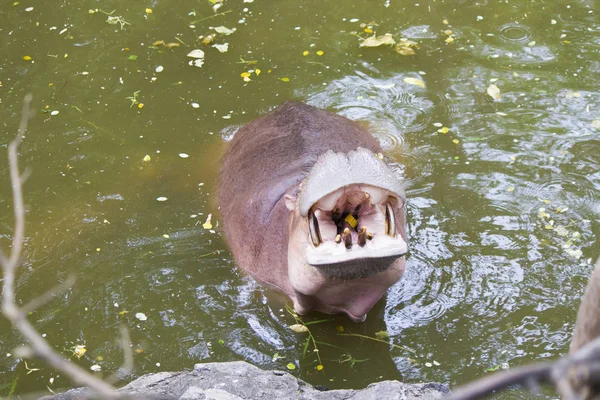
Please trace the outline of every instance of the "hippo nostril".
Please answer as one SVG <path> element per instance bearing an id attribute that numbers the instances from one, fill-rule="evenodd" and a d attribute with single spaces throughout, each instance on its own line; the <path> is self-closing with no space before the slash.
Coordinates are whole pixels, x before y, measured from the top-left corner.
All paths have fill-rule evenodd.
<path id="1" fill-rule="evenodd" d="M 392 205 L 388 202 L 386 205 L 385 231 L 388 236 L 395 237 L 396 231 L 395 216 Z"/>
<path id="2" fill-rule="evenodd" d="M 321 234 L 320 233 L 318 220 L 312 209 L 311 209 L 308 216 L 309 230 L 310 237 L 312 242 L 315 247 L 318 247 L 322 242 Z"/>

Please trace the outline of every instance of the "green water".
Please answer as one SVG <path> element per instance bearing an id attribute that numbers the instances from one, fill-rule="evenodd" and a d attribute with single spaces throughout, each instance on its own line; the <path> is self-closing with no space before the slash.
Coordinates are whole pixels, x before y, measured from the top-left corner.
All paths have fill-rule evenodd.
<path id="1" fill-rule="evenodd" d="M 21 149 L 21 164 L 30 174 L 24 189 L 27 206 L 26 242 L 16 291 L 21 305 L 74 274 L 76 285 L 32 314 L 30 319 L 53 346 L 85 369 L 100 364 L 104 378 L 119 369 L 123 358 L 118 342 L 120 323 L 129 327 L 135 363 L 134 374 L 122 374 L 120 385 L 149 372 L 189 369 L 197 362 L 245 360 L 263 368 L 285 369 L 288 362 L 297 366 L 293 374 L 311 383 L 334 388 L 359 388 L 383 379 L 448 382 L 452 387 L 487 374 L 485 370 L 558 358 L 567 351 L 579 302 L 592 267 L 588 260 L 599 256 L 600 170 L 600 23 L 594 1 L 343 1 L 226 1 L 215 15 L 209 1 L 42 1 L 0 4 L 0 246 L 8 250 L 13 224 L 6 149 L 18 126 L 23 96 L 32 92 L 36 111 Z M 360 325 L 339 316 L 311 327 L 324 368 L 321 372 L 312 345 L 303 356 L 305 335 L 287 329 L 295 320 L 283 310 L 285 301 L 239 273 L 224 242 L 214 197 L 220 158 L 235 129 L 289 99 L 300 100 L 368 123 L 407 183 L 410 250 L 405 275 Z M 0 327 L 0 395 L 51 390 L 72 387 L 70 380 L 35 359 L 26 363 L 7 355 L 23 342 L 3 318 Z M 360 48 L 365 28 L 418 42 L 413 56 L 399 55 L 390 47 Z M 338 336 L 339 325 L 348 333 L 370 336 L 386 330 L 395 347 L 354 336 Z M 197 38 L 220 26 L 237 29 L 229 37 L 219 33 L 208 47 Z M 204 67 L 189 66 L 187 54 L 196 48 L 205 51 Z M 84 343 L 88 351 L 79 361 L 68 349 Z M 96 8 L 128 22 L 123 26 L 107 24 L 107 16 Z M 497 101 L 485 92 L 494 83 L 501 93 Z M 533 397 L 525 392 L 512 392 L 506 398 Z M 227 53 L 210 46 L 214 44 L 229 43 Z M 211 213 L 213 230 L 202 227 Z M 135 313 L 145 313 L 147 321 L 137 319 Z M 249 83 L 240 74 L 251 70 Z M 422 87 L 405 78 L 421 79 Z M 305 321 L 324 318 L 316 313 Z"/>

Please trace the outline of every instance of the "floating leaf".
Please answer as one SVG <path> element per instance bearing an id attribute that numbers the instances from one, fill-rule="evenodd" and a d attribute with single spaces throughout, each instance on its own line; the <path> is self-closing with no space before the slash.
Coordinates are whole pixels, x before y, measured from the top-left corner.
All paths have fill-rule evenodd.
<path id="1" fill-rule="evenodd" d="M 324 366 L 320 364 L 315 367 L 316 369 L 316 370 L 320 371 L 323 370 Z"/>
<path id="2" fill-rule="evenodd" d="M 375 337 L 379 339 L 385 339 L 389 338 L 389 333 L 386 331 L 380 331 L 375 333 Z"/>
<path id="3" fill-rule="evenodd" d="M 143 159 L 144 162 L 149 162 L 151 160 L 151 156 L 150 155 L 146 155 Z"/>
<path id="4" fill-rule="evenodd" d="M 147 316 L 143 313 L 136 313 L 135 316 L 138 320 L 142 321 L 146 321 L 147 320 Z"/>
<path id="5" fill-rule="evenodd" d="M 285 82 L 290 82 L 290 79 L 287 77 L 283 77 L 279 79 L 282 81 Z"/>
<path id="6" fill-rule="evenodd" d="M 211 47 L 213 47 L 220 51 L 222 53 L 227 52 L 228 50 L 228 43 L 223 43 L 225 44 L 216 44 Z"/>
<path id="7" fill-rule="evenodd" d="M 234 28 L 230 29 L 223 26 L 220 26 L 216 27 L 210 27 L 218 33 L 226 35 L 230 35 L 235 32 L 236 28 Z"/>
<path id="8" fill-rule="evenodd" d="M 305 325 L 301 324 L 294 324 L 290 326 L 290 329 L 294 332 L 298 333 L 307 332 L 308 330 L 308 329 Z"/>
<path id="9" fill-rule="evenodd" d="M 204 224 L 203 225 L 204 229 L 208 229 L 206 230 L 212 229 L 213 226 L 212 226 L 211 222 L 212 214 L 209 214 Z"/>
<path id="10" fill-rule="evenodd" d="M 304 51 L 303 54 L 303 56 L 307 56 L 309 53 L 309 51 Z"/>
<path id="11" fill-rule="evenodd" d="M 425 88 L 425 83 L 421 80 L 417 78 L 411 77 L 406 77 L 408 78 L 404 78 L 403 81 L 409 84 L 419 86 L 423 88 Z"/>
<path id="12" fill-rule="evenodd" d="M 205 52 L 199 49 L 194 49 L 196 50 L 193 50 L 186 55 L 189 57 L 199 59 L 203 59 L 205 56 Z"/>
<path id="13" fill-rule="evenodd" d="M 487 89 L 487 94 L 495 100 L 499 100 L 501 96 L 500 89 L 494 84 L 490 84 Z"/>
<path id="14" fill-rule="evenodd" d="M 295 370 L 296 368 L 296 367 L 293 363 L 289 363 L 285 366 L 290 370 Z"/>
<path id="15" fill-rule="evenodd" d="M 153 11 L 151 10 L 153 9 L 147 8 L 146 7 L 145 12 L 148 14 L 152 14 Z"/>
<path id="16" fill-rule="evenodd" d="M 579 249 L 575 250 L 571 249 L 565 249 L 566 253 L 573 257 L 577 259 L 581 258 L 582 254 L 583 254 L 581 250 Z"/>
<path id="17" fill-rule="evenodd" d="M 320 50 L 315 53 L 319 56 L 321 56 L 325 53 L 324 52 Z"/>
<path id="18" fill-rule="evenodd" d="M 438 129 L 437 133 L 438 132 L 444 134 L 448 133 L 449 132 L 449 128 L 443 126 L 442 128 Z"/>
<path id="19" fill-rule="evenodd" d="M 79 358 L 83 356 L 86 352 L 87 351 L 85 345 L 78 345 L 73 349 L 73 353 Z"/>
<path id="20" fill-rule="evenodd" d="M 378 37 L 376 36 L 375 35 L 366 39 L 361 43 L 360 42 L 360 47 L 377 47 L 383 45 L 393 45 L 396 43 L 391 33 L 387 33 L 383 35 Z"/>
<path id="21" fill-rule="evenodd" d="M 415 49 L 418 48 L 418 44 L 415 42 L 405 38 L 401 38 L 397 45 L 396 44 L 395 51 L 398 53 L 405 56 L 411 55 L 415 55 Z"/>

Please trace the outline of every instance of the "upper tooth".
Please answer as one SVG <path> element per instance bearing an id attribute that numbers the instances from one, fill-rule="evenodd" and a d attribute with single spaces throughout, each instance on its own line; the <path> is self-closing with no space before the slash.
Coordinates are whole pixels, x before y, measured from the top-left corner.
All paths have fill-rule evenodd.
<path id="1" fill-rule="evenodd" d="M 313 211 L 314 210 L 310 210 L 308 215 L 309 233 L 312 242 L 315 247 L 318 247 L 322 242 L 322 240 L 320 232 L 317 218 Z"/>
<path id="2" fill-rule="evenodd" d="M 388 236 L 395 237 L 396 235 L 396 223 L 394 211 L 392 206 L 391 203 L 387 202 L 386 205 L 386 214 L 385 227 L 386 233 Z"/>
<path id="3" fill-rule="evenodd" d="M 374 187 L 369 185 L 361 185 L 359 189 L 366 193 L 370 196 L 370 200 L 372 204 L 381 204 L 387 197 L 389 195 L 387 191 L 383 189 Z"/>

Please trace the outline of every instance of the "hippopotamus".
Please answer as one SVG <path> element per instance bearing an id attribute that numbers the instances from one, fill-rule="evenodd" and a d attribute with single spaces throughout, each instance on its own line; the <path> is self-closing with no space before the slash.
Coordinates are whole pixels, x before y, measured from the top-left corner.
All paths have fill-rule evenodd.
<path id="1" fill-rule="evenodd" d="M 328 314 L 346 313 L 355 322 L 364 321 L 369 310 L 403 274 L 407 249 L 405 226 L 405 192 L 402 182 L 385 160 L 379 143 L 364 127 L 345 117 L 298 102 L 288 102 L 237 130 L 222 160 L 218 195 L 224 233 L 237 265 L 257 280 L 286 294 L 293 302 L 294 309 L 300 316 L 314 310 Z"/>

